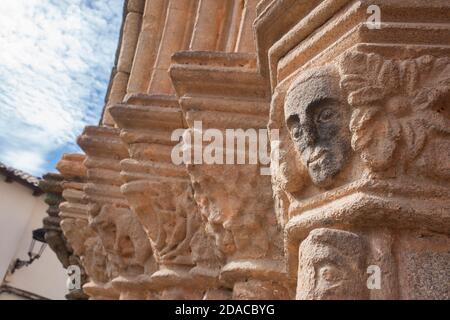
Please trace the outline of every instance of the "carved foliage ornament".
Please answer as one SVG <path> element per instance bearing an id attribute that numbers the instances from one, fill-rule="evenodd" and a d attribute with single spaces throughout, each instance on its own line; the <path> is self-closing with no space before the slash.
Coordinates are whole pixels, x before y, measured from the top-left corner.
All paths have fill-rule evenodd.
<path id="1" fill-rule="evenodd" d="M 450 130 L 449 108 L 450 90 L 450 58 L 437 58 L 427 55 L 415 59 L 401 60 L 388 60 L 377 54 L 368 54 L 357 52 L 344 55 L 339 64 L 341 76 L 340 86 L 347 94 L 348 102 L 353 108 L 350 124 L 350 129 L 352 134 L 351 143 L 353 149 L 360 153 L 362 160 L 374 171 L 383 170 L 392 165 L 396 153 L 401 155 L 401 166 L 416 159 L 423 149 L 429 135 L 433 132 L 449 134 Z"/>
<path id="2" fill-rule="evenodd" d="M 190 242 L 198 227 L 199 223 L 199 217 L 193 196 L 193 191 L 187 179 L 157 178 L 156 176 L 154 181 L 134 181 L 125 185 L 125 192 L 130 203 L 134 204 L 134 210 L 150 241 L 155 259 L 157 263 L 167 265 L 173 264 L 192 265 L 190 254 Z"/>
<path id="3" fill-rule="evenodd" d="M 379 55 L 371 53 L 351 52 L 343 55 L 337 63 L 305 71 L 294 81 L 287 92 L 284 104 L 284 120 L 290 139 L 281 142 L 280 168 L 276 174 L 275 181 L 286 181 L 282 187 L 287 191 L 297 191 L 307 183 L 295 176 L 294 172 L 307 172 L 312 183 L 317 186 L 327 188 L 335 186 L 337 178 L 351 161 L 354 151 L 359 154 L 364 166 L 372 172 L 381 172 L 391 168 L 395 173 L 408 172 L 410 167 L 418 167 L 417 161 L 426 151 L 427 145 L 444 150 L 449 148 L 448 134 L 450 134 L 450 59 L 424 56 L 415 59 L 397 60 L 386 59 Z M 425 170 L 425 175 L 446 179 L 450 177 L 449 168 L 445 166 L 438 168 L 431 167 Z M 441 158 L 448 161 L 449 154 L 444 152 Z M 285 164 L 299 159 L 299 165 Z M 298 181 L 293 187 L 289 180 Z M 292 154 L 292 149 L 296 150 L 297 154 Z"/>
<path id="4" fill-rule="evenodd" d="M 135 273 L 139 274 L 143 272 L 148 259 L 151 259 L 152 253 L 149 242 L 137 219 L 131 211 L 127 208 L 121 208 L 111 205 L 104 205 L 98 215 L 92 219 L 90 225 L 98 234 L 102 242 L 104 248 L 110 259 L 110 263 L 114 264 L 120 273 Z"/>
<path id="5" fill-rule="evenodd" d="M 303 71 L 293 80 L 288 89 L 281 84 L 273 96 L 269 129 L 279 131 L 280 140 L 270 142 L 279 144 L 278 153 L 272 152 L 272 180 L 278 221 L 282 226 L 287 222 L 289 205 L 293 202 L 310 197 L 327 189 L 339 187 L 364 176 L 367 172 L 380 178 L 404 175 L 415 177 L 419 175 L 435 180 L 450 179 L 450 59 L 426 55 L 413 59 L 394 60 L 373 53 L 349 52 L 342 55 L 337 62 Z"/>
<path id="6" fill-rule="evenodd" d="M 268 242 L 277 222 L 270 223 L 266 215 L 271 210 L 271 194 L 270 185 L 260 183 L 259 167 L 249 165 L 236 167 L 232 166 L 216 166 L 202 167 L 191 166 L 191 174 L 194 182 L 195 198 L 202 216 L 206 224 L 206 232 L 215 239 L 216 245 L 220 252 L 220 256 L 235 259 L 251 258 L 255 259 L 265 257 L 271 254 L 275 245 Z M 277 236 L 273 235 L 273 239 Z"/>

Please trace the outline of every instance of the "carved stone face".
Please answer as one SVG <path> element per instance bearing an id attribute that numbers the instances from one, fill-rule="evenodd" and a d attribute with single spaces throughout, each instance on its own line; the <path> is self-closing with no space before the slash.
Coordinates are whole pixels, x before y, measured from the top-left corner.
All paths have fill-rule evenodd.
<path id="1" fill-rule="evenodd" d="M 346 163 L 351 149 L 349 124 L 350 112 L 349 106 L 341 99 L 339 87 L 339 79 L 336 71 L 330 67 L 321 67 L 305 73 L 291 85 L 286 96 L 284 109 L 286 125 L 303 164 L 307 168 L 313 183 L 322 187 L 327 187 L 331 185 L 335 176 L 342 170 Z"/>
<path id="2" fill-rule="evenodd" d="M 297 293 L 297 299 L 315 299 L 319 300 L 328 299 L 367 299 L 367 291 L 365 277 L 365 258 L 366 254 L 363 239 L 359 236 L 353 233 L 345 231 L 330 229 L 317 229 L 312 231 L 309 235 L 302 243 L 299 250 L 299 265 Z"/>

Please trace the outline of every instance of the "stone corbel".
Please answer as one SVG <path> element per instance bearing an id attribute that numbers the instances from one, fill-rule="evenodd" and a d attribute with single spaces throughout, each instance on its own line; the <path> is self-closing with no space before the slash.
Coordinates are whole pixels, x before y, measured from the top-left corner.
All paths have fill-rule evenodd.
<path id="1" fill-rule="evenodd" d="M 62 194 L 65 177 L 62 175 L 54 173 L 46 173 L 43 177 L 39 184 L 40 188 L 46 193 L 45 201 L 49 206 L 47 212 L 48 216 L 43 219 L 43 226 L 46 231 L 45 236 L 46 241 L 49 246 L 55 253 L 64 268 L 74 265 L 79 267 L 81 272 L 81 284 L 84 284 L 88 280 L 80 259 L 80 252 L 77 252 L 71 242 L 70 236 L 66 234 L 61 224 L 65 219 L 60 214 L 60 204 L 65 201 Z M 65 297 L 70 300 L 81 300 L 88 299 L 82 288 L 78 289 L 74 288 Z"/>
<path id="2" fill-rule="evenodd" d="M 237 299 L 275 299 L 288 297 L 284 274 L 284 265 L 280 262 L 282 255 L 280 234 L 277 228 L 273 209 L 270 177 L 262 175 L 259 164 L 225 164 L 225 151 L 222 164 L 196 163 L 195 158 L 187 167 L 194 189 L 194 194 L 209 235 L 213 237 L 224 260 L 220 273 L 220 281 L 233 290 L 232 298 Z M 251 54 L 199 52 L 178 52 L 173 57 L 170 72 L 186 122 L 195 140 L 195 122 L 200 121 L 203 130 L 214 129 L 225 137 L 226 129 L 253 129 L 257 131 L 266 128 L 268 114 L 267 85 L 257 72 L 255 56 Z M 222 144 L 215 150 L 226 149 Z M 208 144 L 201 140 L 200 144 L 204 147 Z M 235 155 L 239 151 L 234 149 Z"/>
<path id="3" fill-rule="evenodd" d="M 66 268 L 70 265 L 69 258 L 71 254 L 71 249 L 67 242 L 67 240 L 62 232 L 60 225 L 59 208 L 59 204 L 64 200 L 62 197 L 62 182 L 63 178 L 61 175 L 53 173 L 47 173 L 39 183 L 39 187 L 45 192 L 45 203 L 49 206 L 47 210 L 48 216 L 43 219 L 43 225 L 46 230 L 46 240 L 49 246 L 55 253 L 64 268 Z"/>
<path id="4" fill-rule="evenodd" d="M 81 283 L 83 285 L 88 281 L 86 273 L 82 264 L 83 259 L 86 253 L 86 242 L 88 238 L 95 236 L 88 224 L 88 203 L 84 194 L 83 188 L 86 181 L 86 169 L 83 164 L 85 156 L 81 154 L 64 154 L 56 166 L 58 170 L 64 178 L 62 182 L 62 194 L 64 201 L 59 206 L 60 211 L 59 216 L 61 220 L 60 224 L 61 228 L 77 259 L 71 259 L 71 265 L 77 265 L 81 267 L 82 280 Z"/>
<path id="5" fill-rule="evenodd" d="M 86 127 L 83 133 L 78 139 L 78 143 L 86 153 L 87 157 L 84 163 L 87 169 L 87 182 L 83 189 L 89 204 L 89 220 L 90 226 L 98 236 L 98 240 L 91 241 L 90 256 L 94 260 L 90 263 L 96 270 L 100 270 L 102 265 L 106 264 L 106 274 L 101 281 L 85 285 L 85 291 L 97 298 L 97 293 L 101 297 L 127 299 L 153 295 L 147 290 L 136 285 L 128 285 L 154 271 L 152 252 L 147 238 L 141 226 L 129 206 L 127 201 L 120 191 L 122 180 L 120 174 L 120 161 L 128 156 L 128 152 L 125 145 L 121 142 L 118 129 L 107 127 Z"/>
<path id="6" fill-rule="evenodd" d="M 448 45 L 449 34 L 448 23 L 443 21 L 443 12 L 450 13 L 449 3 L 442 1 L 423 2 L 405 1 L 309 1 L 291 5 L 298 11 L 297 20 L 282 24 L 272 34 L 268 26 L 289 1 L 273 1 L 257 18 L 256 29 L 267 56 L 259 61 L 270 77 L 273 92 L 269 128 L 279 132 L 279 158 L 273 159 L 273 185 L 279 222 L 284 228 L 289 278 L 297 280 L 297 299 L 444 299 L 448 298 L 448 286 L 441 283 L 448 273 L 450 219 L 448 151 L 450 127 L 449 119 L 450 63 Z M 382 14 L 381 29 L 374 29 L 368 22 L 368 5 L 379 5 Z M 368 271 L 376 269 L 381 278 L 381 287 L 370 287 Z M 420 20 L 425 16 L 433 20 L 433 24 Z"/>
<path id="7" fill-rule="evenodd" d="M 204 290 L 205 282 L 195 282 L 189 271 L 195 265 L 191 253 L 191 241 L 199 226 L 199 217 L 193 195 L 190 181 L 185 167 L 173 164 L 171 157 L 171 151 L 176 142 L 171 140 L 172 131 L 183 127 L 182 115 L 176 99 L 170 96 L 134 95 L 129 98 L 125 104 L 112 107 L 111 113 L 121 131 L 121 138 L 128 147 L 130 157 L 121 161 L 122 177 L 125 182 L 121 188 L 123 193 L 138 216 L 151 242 L 159 269 L 151 277 L 145 285 L 158 291 L 162 299 L 201 299 Z"/>

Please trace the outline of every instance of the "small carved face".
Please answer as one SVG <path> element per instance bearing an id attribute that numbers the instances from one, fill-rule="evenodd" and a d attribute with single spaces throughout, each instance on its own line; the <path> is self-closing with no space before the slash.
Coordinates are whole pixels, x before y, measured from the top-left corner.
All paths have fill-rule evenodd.
<path id="1" fill-rule="evenodd" d="M 364 277 L 365 273 L 364 266 L 366 253 L 362 239 L 356 234 L 340 230 L 326 229 L 316 229 L 303 241 L 300 247 L 299 258 L 299 267 L 297 293 L 297 299 L 316 299 L 320 300 L 329 299 L 367 299 L 367 292 L 366 283 Z"/>
<path id="2" fill-rule="evenodd" d="M 330 252 L 330 257 L 316 257 L 309 261 L 301 261 L 304 263 L 303 267 L 305 272 L 304 277 L 299 277 L 299 288 L 302 288 L 302 292 L 306 299 L 316 299 L 321 300 L 334 299 L 361 299 L 358 295 L 362 290 L 360 290 L 361 286 L 359 274 L 362 272 L 351 267 L 353 263 L 345 262 L 346 258 L 342 257 L 338 252 L 333 252 L 334 248 L 327 248 Z M 324 250 L 319 246 L 312 246 L 310 250 Z M 351 293 L 357 293 L 356 295 Z"/>
<path id="3" fill-rule="evenodd" d="M 307 168 L 313 183 L 323 187 L 331 186 L 334 177 L 340 172 L 346 163 L 351 149 L 349 125 L 349 106 L 340 97 L 337 74 L 330 68 L 321 68 L 310 71 L 295 81 L 288 91 L 285 102 L 285 116 L 286 124 L 303 165 Z"/>

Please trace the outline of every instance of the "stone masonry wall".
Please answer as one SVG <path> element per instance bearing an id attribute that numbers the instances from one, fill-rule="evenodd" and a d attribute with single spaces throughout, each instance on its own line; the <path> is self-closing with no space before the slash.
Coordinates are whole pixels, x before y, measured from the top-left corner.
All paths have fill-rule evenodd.
<path id="1" fill-rule="evenodd" d="M 85 272 L 83 291 L 91 299 L 449 299 L 450 257 L 450 20 L 449 0 L 304 0 L 129 0 L 125 2 L 123 29 L 101 124 L 87 127 L 77 141 L 86 155 L 65 155 L 58 166 L 62 176 L 46 176 L 59 185 L 47 191 L 64 200 L 50 215 L 53 224 L 59 224 L 71 248 L 60 260 L 66 265 L 73 255 Z M 57 228 L 54 247 L 62 245 Z M 183 151 L 183 161 L 176 161 L 179 150 Z M 228 145 L 229 132 L 237 133 Z M 241 148 L 234 140 L 243 138 Z"/>

